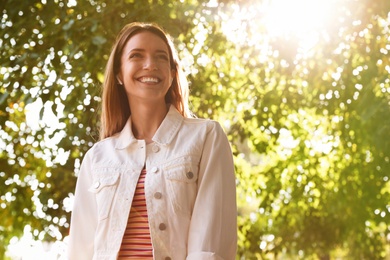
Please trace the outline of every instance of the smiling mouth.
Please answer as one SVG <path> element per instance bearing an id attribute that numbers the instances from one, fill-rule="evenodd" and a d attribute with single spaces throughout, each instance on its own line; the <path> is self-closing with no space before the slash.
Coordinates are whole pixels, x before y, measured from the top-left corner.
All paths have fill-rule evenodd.
<path id="1" fill-rule="evenodd" d="M 138 82 L 139 81 L 143 83 L 159 83 L 160 81 L 160 79 L 155 77 L 140 77 L 142 78 L 138 78 Z"/>

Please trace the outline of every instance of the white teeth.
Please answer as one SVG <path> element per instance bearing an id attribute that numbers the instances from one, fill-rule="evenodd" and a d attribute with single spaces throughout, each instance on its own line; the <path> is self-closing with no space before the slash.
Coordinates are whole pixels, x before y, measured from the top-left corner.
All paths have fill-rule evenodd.
<path id="1" fill-rule="evenodd" d="M 158 83 L 159 79 L 158 81 L 158 78 L 150 77 L 143 77 L 139 79 L 141 82 L 146 83 Z"/>

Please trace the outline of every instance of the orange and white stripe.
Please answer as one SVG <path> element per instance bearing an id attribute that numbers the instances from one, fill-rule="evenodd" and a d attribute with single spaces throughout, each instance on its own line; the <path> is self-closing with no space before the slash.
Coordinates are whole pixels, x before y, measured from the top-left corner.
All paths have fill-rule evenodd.
<path id="1" fill-rule="evenodd" d="M 149 227 L 148 217 L 145 198 L 144 186 L 146 173 L 146 169 L 143 169 L 139 178 L 136 188 L 130 212 L 126 229 L 123 237 L 121 246 L 120 250 L 118 254 L 118 259 L 153 259 L 152 246 Z"/>

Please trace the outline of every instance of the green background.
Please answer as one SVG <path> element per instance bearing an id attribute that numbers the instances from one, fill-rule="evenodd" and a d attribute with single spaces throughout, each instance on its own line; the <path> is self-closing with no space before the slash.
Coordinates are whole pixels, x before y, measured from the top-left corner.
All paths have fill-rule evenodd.
<path id="1" fill-rule="evenodd" d="M 30 226 L 35 239 L 43 241 L 62 240 L 68 233 L 70 213 L 67 204 L 72 198 L 78 169 L 83 156 L 97 139 L 101 86 L 105 64 L 116 35 L 125 24 L 134 21 L 156 22 L 165 28 L 173 37 L 191 84 L 191 108 L 198 117 L 212 118 L 223 124 L 233 148 L 237 178 L 239 238 L 237 259 L 389 259 L 390 167 L 390 0 L 347 0 L 311 1 L 319 6 L 324 2 L 332 6 L 329 10 L 319 10 L 324 17 L 324 22 L 311 28 L 294 33 L 285 29 L 311 9 L 303 10 L 308 3 L 298 6 L 299 14 L 290 9 L 291 5 L 279 6 L 282 33 L 267 27 L 266 5 L 271 1 L 240 0 L 201 1 L 131 0 L 118 1 L 88 0 L 82 1 L 42 0 L 3 0 L 0 4 L 0 257 L 1 260 L 12 237 L 22 237 L 25 226 Z M 302 26 L 314 22 L 316 15 L 310 20 L 303 20 Z M 315 44 L 310 45 L 308 36 L 314 36 Z"/>

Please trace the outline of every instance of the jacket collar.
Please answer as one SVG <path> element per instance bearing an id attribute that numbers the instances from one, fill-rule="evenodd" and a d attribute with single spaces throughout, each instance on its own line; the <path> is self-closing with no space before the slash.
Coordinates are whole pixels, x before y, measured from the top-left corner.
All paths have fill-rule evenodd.
<path id="1" fill-rule="evenodd" d="M 153 137 L 152 140 L 157 143 L 163 145 L 168 145 L 173 139 L 176 135 L 179 130 L 184 118 L 177 110 L 173 105 L 170 105 L 169 111 Z M 131 115 L 126 124 L 120 133 L 119 133 L 115 147 L 117 149 L 124 149 L 130 145 L 137 142 L 137 140 L 134 136 L 132 131 L 131 120 Z"/>

